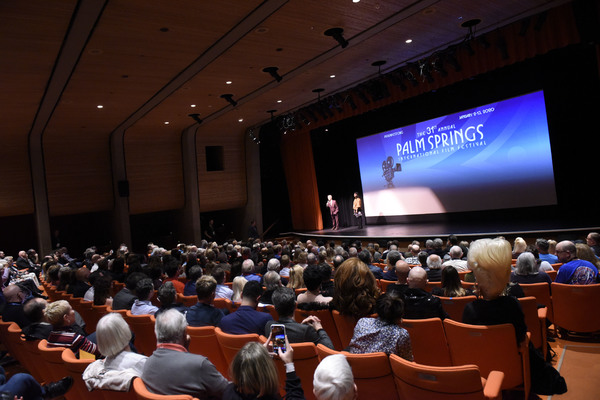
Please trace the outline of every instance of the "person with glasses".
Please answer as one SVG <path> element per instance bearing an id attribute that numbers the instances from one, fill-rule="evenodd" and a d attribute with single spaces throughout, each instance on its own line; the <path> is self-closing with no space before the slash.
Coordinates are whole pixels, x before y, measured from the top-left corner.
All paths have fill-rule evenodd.
<path id="1" fill-rule="evenodd" d="M 566 240 L 558 243 L 556 247 L 556 254 L 559 260 L 562 264 L 559 269 L 554 282 L 559 283 L 582 285 L 589 284 L 593 284 L 597 282 L 598 271 L 595 265 L 594 265 L 588 261 L 582 260 L 577 257 L 577 249 L 575 244 L 571 241 Z"/>

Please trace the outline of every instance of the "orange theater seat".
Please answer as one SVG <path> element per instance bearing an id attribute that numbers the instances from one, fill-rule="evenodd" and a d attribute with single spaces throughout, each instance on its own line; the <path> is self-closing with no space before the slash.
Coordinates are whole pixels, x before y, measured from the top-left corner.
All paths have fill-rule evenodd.
<path id="1" fill-rule="evenodd" d="M 156 348 L 157 341 L 154 329 L 155 323 L 155 316 L 147 314 L 143 315 L 132 315 L 129 309 L 126 312 L 125 320 L 128 324 L 135 335 L 134 344 L 140 353 L 150 357 Z"/>
<path id="2" fill-rule="evenodd" d="M 89 391 L 86 386 L 82 376 L 83 373 L 89 364 L 95 361 L 91 359 L 78 359 L 70 349 L 64 349 L 61 356 L 68 374 L 72 377 L 74 382 L 72 390 L 78 393 L 80 399 L 103 400 L 104 398 L 100 390 Z"/>
<path id="3" fill-rule="evenodd" d="M 247 342 L 252 341 L 260 341 L 258 334 L 248 334 L 238 335 L 230 334 L 223 332 L 220 328 L 216 327 L 215 331 L 217 338 L 225 359 L 228 365 L 233 361 L 233 359 L 237 353 Z"/>
<path id="4" fill-rule="evenodd" d="M 406 329 L 409 333 L 414 360 L 419 364 L 435 366 L 451 366 L 452 362 L 442 320 L 439 318 L 430 318 L 426 319 L 402 319 L 401 326 Z"/>
<path id="5" fill-rule="evenodd" d="M 477 365 L 471 365 L 444 367 L 427 366 L 407 361 L 393 353 L 390 357 L 390 362 L 399 396 L 401 399 L 420 400 L 452 400 L 456 399 L 467 400 L 498 400 L 502 398 L 501 386 L 504 375 L 501 371 L 491 371 L 486 380 L 482 378 Z"/>
<path id="6" fill-rule="evenodd" d="M 547 309 L 546 307 L 538 308 L 538 304 L 535 297 L 528 297 L 518 298 L 524 314 L 528 331 L 531 335 L 531 341 L 534 347 L 540 351 L 546 359 L 547 351 L 547 338 L 546 317 Z"/>
<path id="7" fill-rule="evenodd" d="M 456 321 L 462 321 L 462 317 L 465 306 L 476 299 L 476 296 L 472 296 L 454 297 L 448 297 L 438 296 L 442 302 L 442 306 L 450 318 Z"/>
<path id="8" fill-rule="evenodd" d="M 199 400 L 191 395 L 163 395 L 155 394 L 149 391 L 144 383 L 141 378 L 138 377 L 133 380 L 133 389 L 135 393 L 138 400 Z"/>
<path id="9" fill-rule="evenodd" d="M 552 282 L 551 286 L 554 317 L 554 324 L 563 330 L 581 333 L 588 333 L 600 331 L 600 318 L 598 318 L 598 311 L 600 308 L 600 284 L 584 285 L 571 285 Z"/>
<path id="10" fill-rule="evenodd" d="M 187 326 L 187 332 L 191 337 L 189 348 L 189 352 L 202 355 L 208 358 L 211 362 L 223 376 L 228 376 L 228 364 L 226 361 L 217 338 L 214 326 L 195 327 Z"/>
<path id="11" fill-rule="evenodd" d="M 320 319 L 323 328 L 330 338 L 335 349 L 339 350 L 343 350 L 342 346 L 335 322 L 334 322 L 332 313 L 329 309 L 317 310 L 301 310 L 296 308 L 294 314 L 294 318 L 296 322 L 301 323 L 305 319 L 310 316 L 315 316 Z"/>

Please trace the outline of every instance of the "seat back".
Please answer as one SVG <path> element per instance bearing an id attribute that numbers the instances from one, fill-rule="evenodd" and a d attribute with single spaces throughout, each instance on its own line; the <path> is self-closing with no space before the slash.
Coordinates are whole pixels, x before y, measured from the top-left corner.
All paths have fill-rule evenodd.
<path id="1" fill-rule="evenodd" d="M 438 296 L 442 302 L 442 306 L 450 318 L 456 321 L 462 321 L 463 310 L 467 304 L 475 300 L 476 296 L 472 296 L 454 297 L 450 297 Z"/>
<path id="2" fill-rule="evenodd" d="M 265 304 L 257 307 L 257 310 L 263 312 L 269 313 L 274 321 L 278 321 L 279 319 L 279 315 L 275 309 L 274 305 L 269 304 Z"/>
<path id="3" fill-rule="evenodd" d="M 225 310 L 230 313 L 235 311 L 240 306 L 240 302 L 233 302 L 230 300 L 226 298 L 214 298 L 213 303 L 214 307 Z"/>
<path id="4" fill-rule="evenodd" d="M 434 366 L 452 366 L 452 362 L 448 345 L 445 334 L 443 322 L 440 318 L 429 318 L 427 319 L 403 319 L 400 325 L 409 332 L 414 361 L 420 364 Z"/>
<path id="5" fill-rule="evenodd" d="M 228 376 L 228 364 L 226 361 L 216 336 L 215 327 L 213 326 L 194 327 L 188 326 L 187 328 L 187 332 L 190 337 L 189 352 L 202 355 L 208 358 L 221 374 L 226 377 Z"/>
<path id="6" fill-rule="evenodd" d="M 554 320 L 555 325 L 570 331 L 581 332 L 594 332 L 600 330 L 600 319 L 597 315 L 600 304 L 600 284 L 584 285 L 573 285 L 557 283 L 553 282 L 551 285 Z"/>
<path id="7" fill-rule="evenodd" d="M 393 353 L 390 357 L 390 364 L 400 399 L 420 400 L 437 399 L 442 400 L 446 399 L 481 400 L 485 399 L 481 377 L 478 367 L 474 365 L 439 367 L 427 366 L 407 361 Z"/>
<path id="8" fill-rule="evenodd" d="M 546 273 L 551 279 L 553 281 L 555 280 L 558 272 L 557 270 L 552 270 L 554 271 L 545 271 Z"/>
<path id="9" fill-rule="evenodd" d="M 393 375 L 391 369 L 388 355 L 382 352 L 361 354 L 352 354 L 345 351 L 340 352 L 346 357 L 350 366 L 351 366 L 354 379 L 360 398 L 369 399 L 398 399 Z M 320 361 L 329 355 L 340 353 L 320 344 L 316 346 Z"/>
<path id="10" fill-rule="evenodd" d="M 43 374 L 40 367 L 39 360 L 32 356 L 21 329 L 15 322 L 8 327 L 7 336 L 7 342 L 4 342 L 7 348 L 10 348 L 10 351 L 14 358 L 16 358 L 38 382 L 44 381 L 48 375 Z"/>
<path id="11" fill-rule="evenodd" d="M 540 350 L 545 357 L 547 340 L 546 335 L 547 330 L 546 327 L 546 308 L 538 309 L 537 299 L 532 296 L 527 296 L 529 297 L 518 298 L 524 314 L 528 331 L 531 335 L 530 339 L 535 348 Z"/>
<path id="12" fill-rule="evenodd" d="M 233 360 L 233 359 L 237 353 L 247 342 L 252 341 L 259 341 L 259 334 L 246 334 L 238 335 L 230 334 L 223 332 L 220 328 L 216 327 L 215 330 L 216 336 L 226 361 L 229 366 Z"/>
<path id="13" fill-rule="evenodd" d="M 294 318 L 296 322 L 301 323 L 305 319 L 310 316 L 315 316 L 320 319 L 322 327 L 328 335 L 332 342 L 334 348 L 341 351 L 343 349 L 336 325 L 333 318 L 331 310 L 327 309 L 319 310 L 304 310 L 296 309 L 294 313 Z"/>
<path id="14" fill-rule="evenodd" d="M 529 398 L 530 378 L 528 344 L 530 340 L 526 339 L 517 347 L 514 327 L 510 324 L 504 324 L 488 326 L 463 324 L 446 318 L 444 326 L 452 360 L 454 366 L 472 364 L 478 365 L 482 375 L 487 377 L 493 369 L 505 373 L 502 389 L 522 388 L 525 392 L 525 398 Z"/>
<path id="15" fill-rule="evenodd" d="M 120 291 L 125 287 L 125 283 L 113 280 L 111 286 L 110 293 L 111 297 L 113 297 Z"/>
<path id="16" fill-rule="evenodd" d="M 63 361 L 62 356 L 62 352 L 66 349 L 63 347 L 49 347 L 46 339 L 38 341 L 38 348 L 40 352 L 41 358 L 47 369 L 51 371 L 52 381 L 58 381 L 69 374 Z M 67 400 L 79 400 L 79 393 L 72 389 L 64 395 Z"/>
<path id="17" fill-rule="evenodd" d="M 384 293 L 385 293 L 389 285 L 392 284 L 396 283 L 396 281 L 380 279 L 379 282 L 380 288 L 383 294 Z"/>
<path id="18" fill-rule="evenodd" d="M 36 365 L 36 369 L 39 373 L 41 378 L 40 380 L 36 379 L 39 382 L 50 382 L 54 380 L 54 376 L 51 370 L 47 369 L 46 365 L 41 356 L 41 352 L 38 347 L 39 341 L 35 340 L 28 341 L 23 339 L 24 351 L 29 358 L 34 361 Z"/>
<path id="19" fill-rule="evenodd" d="M 425 288 L 426 291 L 431 292 L 434 287 L 437 288 L 441 288 L 441 281 L 434 282 L 430 281 L 428 281 Z"/>
<path id="20" fill-rule="evenodd" d="M 135 335 L 134 344 L 140 353 L 150 357 L 156 348 L 157 341 L 154 329 L 155 323 L 155 319 L 153 315 L 146 314 L 144 315 L 133 315 L 130 310 L 126 310 L 125 320 L 128 324 Z"/>
<path id="21" fill-rule="evenodd" d="M 554 320 L 553 315 L 553 303 L 551 293 L 551 286 L 545 282 L 540 283 L 524 284 L 518 284 L 523 290 L 524 294 L 528 297 L 531 296 L 535 297 L 538 303 L 544 305 L 547 309 L 547 316 L 548 320 L 552 322 Z"/>
<path id="22" fill-rule="evenodd" d="M 155 394 L 149 391 L 144 383 L 140 377 L 136 377 L 133 382 L 133 390 L 138 400 L 198 400 L 190 395 L 163 395 Z"/>
<path id="23" fill-rule="evenodd" d="M 181 303 L 186 307 L 190 307 L 194 305 L 198 302 L 198 299 L 197 295 L 190 295 L 186 296 L 181 293 L 177 293 L 177 301 Z"/>
<path id="24" fill-rule="evenodd" d="M 331 313 L 338 333 L 340 338 L 341 350 L 345 349 L 348 347 L 353 336 L 355 326 L 358 320 L 358 319 L 353 316 L 341 314 L 338 310 L 332 310 Z"/>
<path id="25" fill-rule="evenodd" d="M 83 373 L 89 364 L 91 364 L 95 360 L 87 359 L 78 359 L 70 349 L 64 349 L 61 356 L 69 376 L 73 377 L 73 386 L 72 390 L 78 393 L 80 399 L 102 400 L 105 398 L 99 390 L 88 391 L 82 376 Z"/>

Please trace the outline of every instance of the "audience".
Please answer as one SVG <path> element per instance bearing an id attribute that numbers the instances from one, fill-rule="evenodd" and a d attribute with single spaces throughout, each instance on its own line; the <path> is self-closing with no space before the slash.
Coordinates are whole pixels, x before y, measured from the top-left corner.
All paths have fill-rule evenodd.
<path id="1" fill-rule="evenodd" d="M 224 268 L 218 267 L 212 271 L 211 275 L 216 279 L 217 285 L 215 294 L 215 298 L 224 298 L 232 301 L 233 290 L 224 284 L 226 275 Z"/>
<path id="2" fill-rule="evenodd" d="M 154 285 L 151 278 L 144 278 L 137 282 L 135 291 L 138 297 L 134 302 L 131 308 L 131 314 L 136 315 L 154 315 L 158 309 L 158 307 L 151 303 L 151 299 L 154 294 Z"/>
<path id="3" fill-rule="evenodd" d="M 351 353 L 365 353 L 384 352 L 387 354 L 395 354 L 409 361 L 413 361 L 412 349 L 409 334 L 404 328 L 400 327 L 401 320 L 403 315 L 404 307 L 401 297 L 396 292 L 385 293 L 378 298 L 376 304 L 376 308 L 377 318 L 365 317 L 359 319 L 355 327 L 353 336 L 347 350 Z"/>
<path id="4" fill-rule="evenodd" d="M 427 267 L 426 271 L 428 280 L 432 282 L 440 282 L 441 280 L 442 262 L 442 258 L 437 254 L 430 254 L 427 258 L 426 265 Z"/>
<path id="5" fill-rule="evenodd" d="M 451 258 L 448 260 L 443 262 L 442 269 L 446 268 L 448 266 L 454 267 L 457 271 L 462 272 L 468 270 L 467 261 L 463 259 L 463 250 L 459 245 L 454 245 L 449 249 L 448 256 Z"/>
<path id="6" fill-rule="evenodd" d="M 370 315 L 374 312 L 376 300 L 380 293 L 376 279 L 366 264 L 355 257 L 350 257 L 339 266 L 334 275 L 334 294 L 332 302 L 334 308 L 344 315 L 348 315 L 360 318 Z"/>
<path id="7" fill-rule="evenodd" d="M 175 309 L 181 312 L 185 312 L 186 308 L 183 304 L 177 301 L 177 293 L 175 288 L 171 282 L 166 282 L 161 285 L 157 291 L 157 298 L 160 304 L 154 315 L 156 316 L 162 312 L 168 309 Z"/>
<path id="8" fill-rule="evenodd" d="M 407 288 L 408 290 L 407 278 L 410 271 L 410 265 L 404 260 L 398 260 L 395 265 L 395 274 L 394 274 L 397 278 L 396 282 L 389 284 L 386 289 L 386 292 L 396 292 L 402 296 Z"/>
<path id="9" fill-rule="evenodd" d="M 65 300 L 58 300 L 47 305 L 45 312 L 45 316 L 48 322 L 52 325 L 53 329 L 50 333 L 47 339 L 48 347 L 61 347 L 70 348 L 77 355 L 80 349 L 96 356 L 101 356 L 96 344 L 88 339 L 82 329 L 75 325 L 75 314 L 73 309 L 69 303 Z"/>
<path id="10" fill-rule="evenodd" d="M 215 297 L 217 284 L 216 280 L 212 276 L 208 276 L 203 276 L 198 279 L 195 286 L 198 299 L 197 303 L 186 310 L 186 319 L 189 326 L 217 326 L 225 314 L 219 309 L 214 307 L 212 303 Z"/>
<path id="11" fill-rule="evenodd" d="M 267 338 L 271 331 L 271 325 L 275 323 L 285 325 L 288 339 L 291 343 L 313 342 L 315 345 L 322 344 L 328 348 L 335 349 L 327 333 L 322 327 L 320 319 L 315 316 L 309 316 L 299 323 L 294 320 L 294 313 L 296 306 L 295 293 L 291 288 L 283 287 L 279 287 L 273 294 L 273 301 L 276 311 L 279 316 L 278 321 L 268 321 L 264 328 L 264 333 Z"/>
<path id="12" fill-rule="evenodd" d="M 583 285 L 581 284 L 592 284 L 596 282 L 598 271 L 595 265 L 588 261 L 579 259 L 575 243 L 566 240 L 558 243 L 556 247 L 556 253 L 559 260 L 562 264 L 559 268 L 557 275 L 554 282 L 559 283 Z"/>
<path id="13" fill-rule="evenodd" d="M 441 288 L 435 287 L 432 290 L 432 294 L 437 296 L 450 297 L 461 297 L 466 296 L 473 295 L 473 293 L 470 289 L 468 290 L 463 288 L 458 271 L 452 266 L 448 266 L 442 270 L 441 279 Z"/>
<path id="14" fill-rule="evenodd" d="M 324 278 L 322 266 L 313 264 L 306 267 L 303 272 L 303 280 L 307 289 L 306 291 L 298 295 L 297 300 L 298 303 L 329 303 L 332 301 L 332 297 L 326 297 L 321 294 L 321 289 Z"/>
<path id="15" fill-rule="evenodd" d="M 352 400 L 358 397 L 357 387 L 354 381 L 352 370 L 346 358 L 343 354 L 336 354 L 325 357 L 319 364 L 315 370 L 313 382 L 313 392 L 317 400 Z"/>
<path id="16" fill-rule="evenodd" d="M 447 313 L 443 309 L 442 304 L 439 298 L 426 291 L 427 284 L 428 280 L 426 271 L 421 266 L 415 266 L 410 271 L 407 278 L 408 288 L 404 293 L 403 299 L 404 301 L 404 318 L 411 319 L 440 318 L 443 319 L 447 317 Z"/>
<path id="17" fill-rule="evenodd" d="M 262 312 L 255 310 L 258 304 L 263 291 L 261 285 L 258 281 L 248 281 L 244 286 L 242 293 L 242 299 L 241 304 L 235 312 L 229 314 L 222 318 L 218 326 L 226 333 L 233 334 L 242 334 L 255 333 L 261 335 L 264 333 L 265 324 L 272 319 L 269 313 Z"/>
<path id="18" fill-rule="evenodd" d="M 529 252 L 524 252 L 518 256 L 515 270 L 511 272 L 510 279 L 511 282 L 515 282 L 521 284 L 527 284 L 545 282 L 551 285 L 552 280 L 546 272 L 539 270 L 539 266 L 533 253 Z"/>

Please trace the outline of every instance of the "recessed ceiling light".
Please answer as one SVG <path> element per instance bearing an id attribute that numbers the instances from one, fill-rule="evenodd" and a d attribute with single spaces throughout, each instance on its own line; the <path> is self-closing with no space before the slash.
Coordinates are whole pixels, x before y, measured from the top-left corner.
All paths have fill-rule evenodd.
<path id="1" fill-rule="evenodd" d="M 99 109 L 102 109 L 103 107 L 103 105 L 97 105 L 98 110 Z"/>
<path id="2" fill-rule="evenodd" d="M 280 99 L 276 101 L 278 102 L 276 103 L 282 103 L 282 100 Z"/>
<path id="3" fill-rule="evenodd" d="M 361 1 L 359 0 L 352 0 L 353 3 L 357 3 Z"/>
<path id="4" fill-rule="evenodd" d="M 232 84 L 232 81 L 226 81 L 225 83 L 228 85 Z"/>
<path id="5" fill-rule="evenodd" d="M 331 74 L 329 77 L 331 78 L 335 78 L 336 75 L 335 74 Z"/>
<path id="6" fill-rule="evenodd" d="M 412 39 L 408 39 L 404 42 L 408 44 L 412 43 Z"/>
<path id="7" fill-rule="evenodd" d="M 239 118 L 238 120 L 239 122 L 243 122 L 243 118 Z"/>
<path id="8" fill-rule="evenodd" d="M 165 121 L 164 124 L 167 125 L 169 124 L 169 121 Z"/>
<path id="9" fill-rule="evenodd" d="M 194 108 L 197 106 L 195 104 L 191 104 L 190 107 Z"/>

